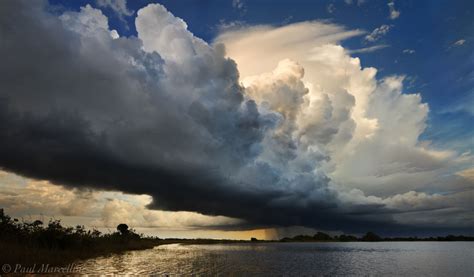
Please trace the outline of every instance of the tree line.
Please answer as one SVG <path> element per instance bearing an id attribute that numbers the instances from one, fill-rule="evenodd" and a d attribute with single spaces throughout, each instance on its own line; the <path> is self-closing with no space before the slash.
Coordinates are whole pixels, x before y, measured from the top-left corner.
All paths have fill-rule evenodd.
<path id="1" fill-rule="evenodd" d="M 360 237 L 355 237 L 357 236 L 343 234 L 341 235 L 331 236 L 328 234 L 322 232 L 318 232 L 312 236 L 308 235 L 298 235 L 291 238 L 287 237 L 280 239 L 280 242 L 317 242 L 321 241 L 336 242 L 356 242 L 360 241 L 365 242 L 392 241 L 474 241 L 474 237 L 470 236 L 465 236 L 461 235 L 457 236 L 453 235 L 448 235 L 443 237 L 439 236 L 435 237 L 426 237 L 422 238 L 416 237 L 382 237 L 378 235 L 373 232 L 368 232 L 364 235 Z"/>

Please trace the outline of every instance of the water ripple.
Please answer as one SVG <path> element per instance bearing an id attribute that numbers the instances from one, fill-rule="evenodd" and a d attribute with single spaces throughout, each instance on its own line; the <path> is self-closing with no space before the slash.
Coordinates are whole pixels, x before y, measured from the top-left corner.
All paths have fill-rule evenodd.
<path id="1" fill-rule="evenodd" d="M 82 261 L 76 266 L 82 274 L 115 274 L 173 276 L 193 275 L 202 276 L 231 275 L 280 275 L 361 276 L 398 276 L 402 275 L 417 276 L 474 276 L 474 242 L 390 242 L 370 243 L 358 242 L 356 243 L 282 243 L 191 245 L 172 244 L 159 246 L 149 250 L 135 251 Z"/>

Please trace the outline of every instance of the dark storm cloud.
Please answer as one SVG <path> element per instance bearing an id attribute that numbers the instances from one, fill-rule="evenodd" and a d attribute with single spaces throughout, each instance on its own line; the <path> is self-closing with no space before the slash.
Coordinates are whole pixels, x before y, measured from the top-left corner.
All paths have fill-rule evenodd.
<path id="1" fill-rule="evenodd" d="M 350 212 L 344 211 L 334 191 L 328 188 L 329 179 L 322 174 L 316 175 L 306 170 L 289 175 L 282 169 L 257 158 L 262 151 L 262 142 L 267 132 L 273 129 L 280 119 L 279 114 L 269 111 L 261 114 L 254 101 L 248 99 L 238 81 L 238 72 L 234 62 L 224 57 L 224 51 L 220 46 L 213 48 L 191 36 L 180 21 L 158 6 L 154 6 L 166 28 L 165 42 L 174 41 L 160 52 L 143 51 L 142 39 L 133 37 L 113 39 L 108 28 L 107 21 L 101 12 L 86 5 L 79 13 L 69 12 L 58 17 L 45 11 L 47 3 L 40 1 L 0 1 L 0 8 L 0 160 L 0 167 L 29 177 L 43 179 L 73 187 L 86 187 L 150 195 L 154 198 L 150 208 L 178 211 L 182 210 L 241 218 L 254 225 L 300 225 L 359 232 L 368 229 L 387 230 L 395 225 L 390 217 L 376 215 L 387 210 L 381 204 L 354 205 Z M 141 26 L 160 26 L 139 12 Z"/>

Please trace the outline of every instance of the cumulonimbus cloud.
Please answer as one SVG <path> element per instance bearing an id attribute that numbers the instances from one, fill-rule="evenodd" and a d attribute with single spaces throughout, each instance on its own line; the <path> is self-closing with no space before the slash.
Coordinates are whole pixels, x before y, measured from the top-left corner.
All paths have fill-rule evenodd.
<path id="1" fill-rule="evenodd" d="M 185 21 L 174 16 L 161 5 L 152 4 L 138 11 L 136 21 L 138 37 L 120 37 L 109 29 L 107 19 L 99 10 L 86 6 L 79 12 L 67 12 L 59 16 L 47 12 L 47 2 L 3 1 L 0 5 L 0 54 L 4 59 L 0 66 L 0 167 L 23 175 L 75 187 L 86 187 L 152 195 L 151 208 L 196 212 L 240 218 L 257 225 L 302 225 L 328 229 L 355 231 L 371 228 L 383 230 L 398 224 L 393 218 L 377 214 L 393 212 L 402 198 L 386 198 L 409 190 L 395 191 L 391 189 L 402 180 L 423 180 L 416 184 L 425 185 L 449 168 L 456 155 L 448 151 L 436 151 L 419 145 L 418 138 L 424 128 L 428 109 L 418 95 L 402 95 L 402 77 L 393 77 L 377 82 L 374 68 L 361 68 L 359 59 L 350 57 L 336 42 L 363 32 L 345 30 L 337 25 L 318 22 L 303 22 L 280 28 L 265 26 L 236 30 L 221 35 L 213 46 L 189 33 Z M 432 199 L 423 194 L 407 194 L 411 202 L 415 198 Z"/>

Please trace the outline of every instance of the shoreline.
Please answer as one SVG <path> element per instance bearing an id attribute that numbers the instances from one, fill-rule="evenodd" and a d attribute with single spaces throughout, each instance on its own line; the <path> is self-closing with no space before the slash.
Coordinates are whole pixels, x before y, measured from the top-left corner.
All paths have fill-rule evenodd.
<path id="1" fill-rule="evenodd" d="M 102 257 L 106 257 L 111 255 L 124 253 L 130 251 L 148 250 L 160 246 L 170 244 L 193 245 L 201 245 L 205 244 L 210 245 L 220 244 L 224 245 L 239 244 L 265 244 L 270 243 L 274 244 L 299 243 L 348 243 L 359 242 L 363 243 L 386 242 L 465 242 L 468 240 L 411 240 L 407 239 L 403 240 L 356 241 L 317 240 L 305 241 L 258 240 L 256 241 L 244 240 L 226 240 L 204 239 L 155 239 L 144 238 L 129 244 L 122 244 L 113 249 L 109 248 L 91 247 L 91 249 L 48 249 L 23 246 L 16 243 L 2 243 L 3 249 L 2 254 L 0 254 L 0 261 L 4 264 L 20 264 L 23 266 L 32 266 L 35 264 L 47 264 L 53 266 L 62 266 L 89 259 Z"/>

